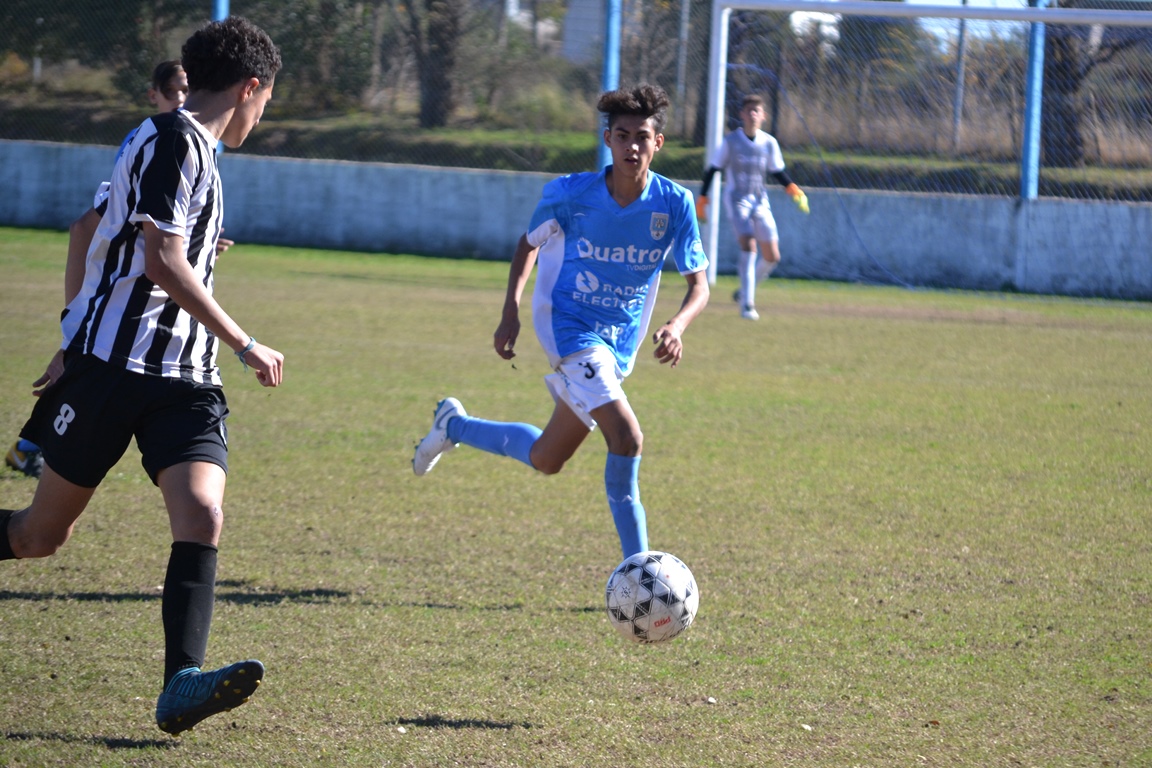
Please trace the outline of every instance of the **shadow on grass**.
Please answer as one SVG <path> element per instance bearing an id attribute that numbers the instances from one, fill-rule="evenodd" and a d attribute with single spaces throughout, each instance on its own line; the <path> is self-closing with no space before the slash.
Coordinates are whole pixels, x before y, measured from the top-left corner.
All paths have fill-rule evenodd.
<path id="1" fill-rule="evenodd" d="M 520 611 L 524 609 L 523 604 L 502 604 L 475 606 L 426 602 L 396 602 L 392 603 L 384 602 L 376 602 L 371 605 L 383 608 L 387 607 L 418 608 L 438 610 L 467 611 L 473 610 L 506 612 L 511 611 Z"/>
<path id="2" fill-rule="evenodd" d="M 285 602 L 310 603 L 322 604 L 353 597 L 353 593 L 349 591 L 329 589 L 285 590 L 265 590 L 251 586 L 244 582 L 222 581 L 217 586 L 216 601 L 239 605 L 258 606 L 273 606 Z M 39 592 L 0 590 L 0 602 L 11 601 L 45 602 L 52 601 L 106 602 L 113 603 L 156 601 L 161 598 L 160 592 L 150 593 L 72 592 Z M 365 601 L 369 605 L 379 608 L 411 608 L 452 611 L 491 611 L 500 612 L 523 611 L 526 607 L 520 603 L 483 605 L 479 606 L 445 603 L 409 601 L 405 602 Z M 559 608 L 554 610 L 580 614 L 597 613 L 604 609 L 598 606 Z"/>
<path id="3" fill-rule="evenodd" d="M 179 742 L 168 739 L 143 740 L 122 738 L 91 736 L 81 736 L 50 732 L 8 732 L 4 736 L 7 741 L 45 741 L 72 744 L 89 744 L 117 750 L 128 749 L 148 749 L 152 748 L 171 749 L 179 746 Z"/>
<path id="4" fill-rule="evenodd" d="M 354 593 L 338 590 L 253 590 L 241 584 L 220 581 L 215 599 L 219 602 L 228 602 L 243 606 L 278 606 L 283 602 L 302 602 L 323 603 L 350 598 Z M 14 592 L 10 590 L 0 590 L 0 602 L 8 600 L 21 600 L 31 602 L 46 602 L 54 600 L 74 600 L 78 602 L 145 602 L 160 599 L 160 592 Z M 484 610 L 507 611 L 524 609 L 521 603 L 504 603 L 491 606 L 465 606 L 455 603 L 425 602 L 377 602 L 367 601 L 373 608 L 428 608 L 434 610 Z M 222 586 L 241 586 L 239 591 L 218 590 Z"/>
<path id="5" fill-rule="evenodd" d="M 17 601 L 43 602 L 59 600 L 63 601 L 70 600 L 85 602 L 136 602 L 156 600 L 160 597 L 159 593 L 152 594 L 146 593 L 73 592 L 66 593 L 48 592 L 31 592 L 0 590 L 0 601 Z"/>
<path id="6" fill-rule="evenodd" d="M 501 730 L 510 730 L 517 727 L 529 729 L 535 726 L 527 722 L 514 723 L 472 719 L 450 719 L 437 715 L 429 715 L 424 717 L 412 718 L 400 718 L 396 721 L 397 725 L 436 728 L 445 728 L 457 730 L 470 729 Z"/>
<path id="7" fill-rule="evenodd" d="M 242 605 L 278 604 L 285 601 L 322 603 L 350 596 L 350 592 L 326 589 L 310 589 L 308 590 L 280 590 L 264 592 L 234 591 L 218 591 L 215 598 L 219 602 L 229 602 Z M 0 590 L 0 601 L 18 600 L 34 602 L 44 602 L 57 600 L 66 601 L 71 600 L 83 602 L 139 602 L 160 600 L 161 592 L 149 593 L 73 592 L 60 593 L 56 592 L 33 592 Z"/>

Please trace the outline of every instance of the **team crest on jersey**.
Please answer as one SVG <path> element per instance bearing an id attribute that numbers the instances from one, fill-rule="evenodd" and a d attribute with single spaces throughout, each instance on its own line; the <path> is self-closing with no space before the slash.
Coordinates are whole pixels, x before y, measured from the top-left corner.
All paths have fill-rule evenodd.
<path id="1" fill-rule="evenodd" d="M 665 213 L 653 213 L 651 217 L 650 226 L 650 233 L 653 238 L 657 240 L 662 239 L 667 231 L 669 222 L 669 215 Z"/>

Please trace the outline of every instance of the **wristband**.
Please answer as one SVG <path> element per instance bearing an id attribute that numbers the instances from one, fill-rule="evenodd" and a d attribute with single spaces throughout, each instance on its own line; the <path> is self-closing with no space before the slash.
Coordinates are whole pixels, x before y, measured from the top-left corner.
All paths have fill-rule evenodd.
<path id="1" fill-rule="evenodd" d="M 248 366 L 245 360 L 245 355 L 254 348 L 257 342 L 255 337 L 250 336 L 249 342 L 247 344 L 243 349 L 234 353 L 243 365 L 245 373 L 248 369 Z"/>

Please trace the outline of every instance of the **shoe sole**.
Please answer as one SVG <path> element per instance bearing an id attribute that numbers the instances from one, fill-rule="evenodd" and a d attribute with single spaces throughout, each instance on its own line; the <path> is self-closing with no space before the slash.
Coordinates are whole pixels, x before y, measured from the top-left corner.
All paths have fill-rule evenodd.
<path id="1" fill-rule="evenodd" d="M 227 676 L 216 685 L 210 697 L 200 705 L 190 708 L 181 714 L 158 723 L 158 728 L 171 735 L 175 735 L 191 729 L 205 719 L 213 715 L 229 711 L 245 703 L 261 684 L 264 671 L 263 665 L 257 661 L 246 661 L 241 663 Z"/>

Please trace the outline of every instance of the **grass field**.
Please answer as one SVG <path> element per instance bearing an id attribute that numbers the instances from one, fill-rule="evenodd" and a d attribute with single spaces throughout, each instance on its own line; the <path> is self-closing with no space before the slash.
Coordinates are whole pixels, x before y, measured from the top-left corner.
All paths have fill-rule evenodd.
<path id="1" fill-rule="evenodd" d="M 162 672 L 159 589 L 170 543 L 163 508 L 132 449 L 100 489 L 68 545 L 53 559 L 0 563 L 0 766 L 20 766 L 1086 766 L 1152 766 L 1152 407 L 1148 392 L 1152 310 L 1146 305 L 775 281 L 762 291 L 760 323 L 740 321 L 722 276 L 711 305 L 687 334 L 687 357 L 676 371 L 656 365 L 646 350 L 627 386 L 646 436 L 641 480 L 652 546 L 675 553 L 691 566 L 703 592 L 699 616 L 687 633 L 663 647 L 627 645 L 607 624 L 601 591 L 620 554 L 603 493 L 604 442 L 595 434 L 562 474 L 545 478 L 512 461 L 461 448 L 423 479 L 412 476 L 409 460 L 439 398 L 452 393 L 476 416 L 543 422 L 550 410 L 543 357 L 527 329 L 514 367 L 490 351 L 507 272 L 504 264 L 239 246 L 228 252 L 217 269 L 217 296 L 246 329 L 286 354 L 286 384 L 266 391 L 224 359 L 233 454 L 209 666 L 254 656 L 268 665 L 266 683 L 247 705 L 172 740 L 151 719 Z M 60 233 L 0 229 L 0 438 L 13 439 L 32 402 L 29 385 L 54 349 L 65 239 Z M 2 472 L 0 507 L 23 506 L 35 482 Z M 658 318 L 680 300 L 682 281 L 666 274 Z"/>

